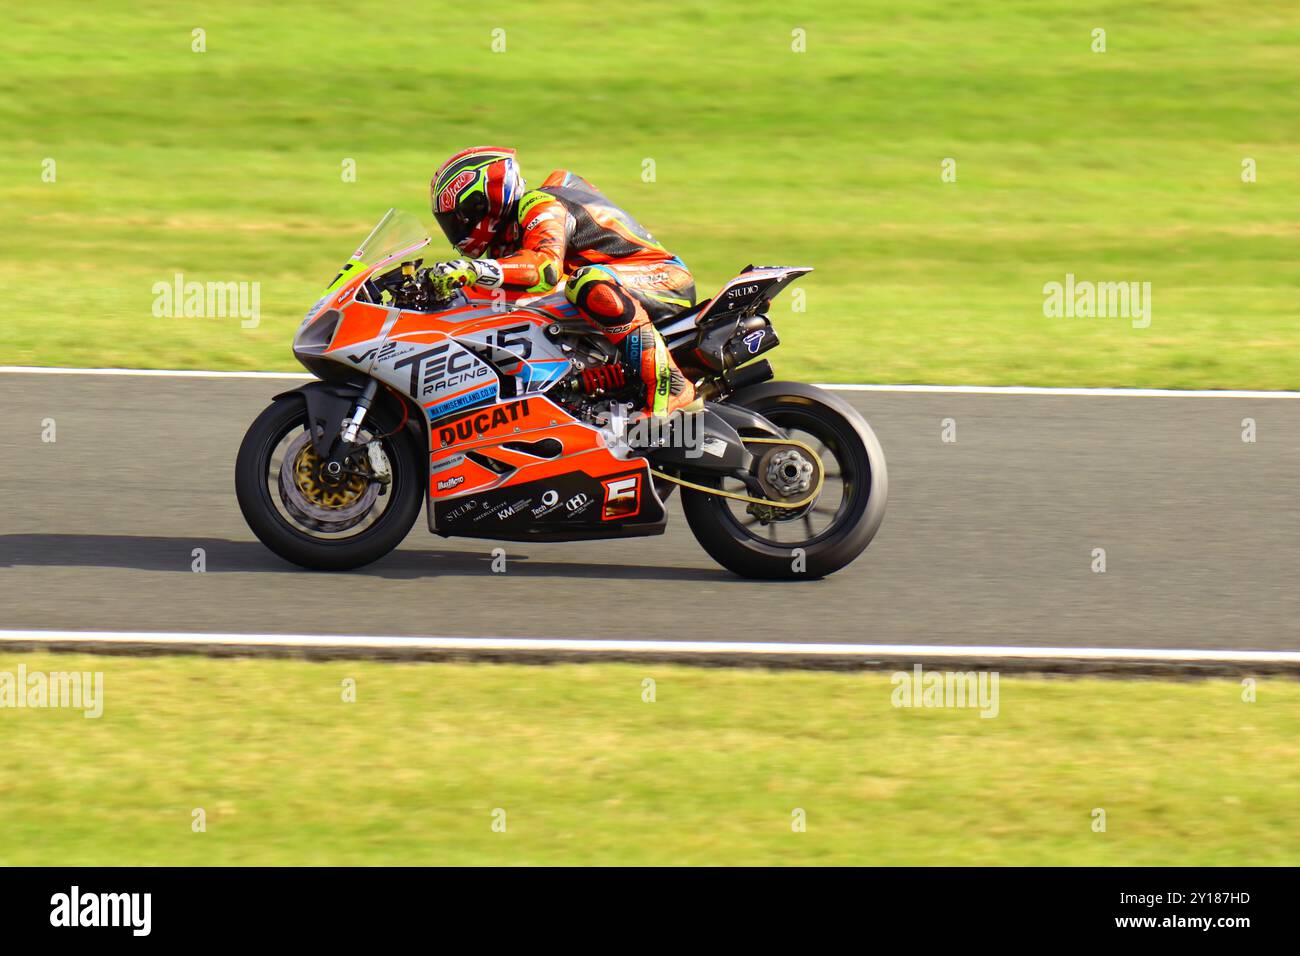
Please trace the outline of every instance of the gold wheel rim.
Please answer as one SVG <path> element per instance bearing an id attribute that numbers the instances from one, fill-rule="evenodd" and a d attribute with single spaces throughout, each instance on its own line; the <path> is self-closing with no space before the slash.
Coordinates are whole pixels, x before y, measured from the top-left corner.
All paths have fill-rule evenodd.
<path id="1" fill-rule="evenodd" d="M 320 460 L 309 442 L 300 451 L 294 464 L 294 482 L 300 493 L 315 506 L 331 510 L 342 510 L 355 504 L 365 492 L 369 482 L 359 475 L 348 475 L 345 482 L 333 486 L 325 484 L 318 479 Z"/>

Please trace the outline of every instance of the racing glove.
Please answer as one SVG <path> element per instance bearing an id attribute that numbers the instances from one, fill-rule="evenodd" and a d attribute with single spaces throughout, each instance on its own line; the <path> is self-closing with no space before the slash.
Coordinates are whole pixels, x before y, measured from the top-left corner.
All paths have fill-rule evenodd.
<path id="1" fill-rule="evenodd" d="M 428 271 L 429 280 L 440 292 L 450 292 L 462 286 L 471 284 L 491 288 L 501 287 L 503 280 L 502 270 L 495 259 L 458 259 L 435 263 Z"/>

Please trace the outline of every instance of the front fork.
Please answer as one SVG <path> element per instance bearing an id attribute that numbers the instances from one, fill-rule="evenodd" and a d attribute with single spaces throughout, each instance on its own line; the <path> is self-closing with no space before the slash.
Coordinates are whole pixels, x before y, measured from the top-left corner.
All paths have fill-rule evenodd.
<path id="1" fill-rule="evenodd" d="M 370 377 L 357 399 L 355 408 L 349 418 L 345 420 L 341 435 L 342 440 L 345 445 L 355 444 L 362 423 L 373 401 L 378 389 L 378 381 Z"/>
<path id="2" fill-rule="evenodd" d="M 366 383 L 357 399 L 351 414 L 344 420 L 340 435 L 340 440 L 335 446 L 341 455 L 343 450 L 355 445 L 363 422 L 376 396 L 380 383 L 371 377 Z M 371 478 L 381 484 L 381 489 L 391 481 L 391 475 L 378 441 L 371 441 L 367 447 L 367 455 L 372 472 Z M 343 460 L 332 454 L 322 467 L 323 474 L 336 480 L 351 471 Z"/>
<path id="3" fill-rule="evenodd" d="M 323 480 L 341 481 L 349 469 L 349 451 L 354 451 L 361 428 L 376 398 L 381 383 L 369 377 L 359 391 L 353 386 L 314 381 L 297 389 L 274 396 L 275 401 L 294 399 L 301 400 L 305 407 L 307 426 Z M 383 456 L 379 441 L 371 441 L 367 449 L 374 478 L 386 484 L 389 476 L 388 469 L 382 468 Z"/>

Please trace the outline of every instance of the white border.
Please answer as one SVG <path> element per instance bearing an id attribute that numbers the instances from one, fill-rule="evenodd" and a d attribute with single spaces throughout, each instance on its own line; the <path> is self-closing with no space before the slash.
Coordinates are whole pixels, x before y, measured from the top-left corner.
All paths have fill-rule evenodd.
<path id="1" fill-rule="evenodd" d="M 476 637 L 268 634 L 181 632 L 49 630 L 0 630 L 0 643 L 82 644 L 93 643 L 188 647 L 221 646 L 299 649 L 441 651 L 526 651 L 610 654 L 749 655 L 819 657 L 885 657 L 910 659 L 943 658 L 1069 661 L 1136 661 L 1170 663 L 1300 663 L 1300 651 L 1240 651 L 1211 649 L 1099 648 L 881 644 L 571 639 Z"/>
<path id="2" fill-rule="evenodd" d="M 1087 397 L 1300 398 L 1300 391 L 1268 390 L 1219 390 L 1005 386 L 833 383 L 815 383 L 816 387 L 839 391 L 954 394 L 1083 396 Z M 314 377 L 306 373 L 251 371 L 186 370 L 149 369 L 0 366 L 0 374 L 104 375 L 190 378 L 234 378 L 296 380 L 309 380 Z"/>
<path id="3" fill-rule="evenodd" d="M 993 395 L 1115 397 L 1230 398 L 1300 398 L 1300 391 L 1175 389 L 1000 386 L 898 384 L 898 385 L 818 383 L 816 387 L 840 391 L 871 392 L 895 392 Z"/>
<path id="4" fill-rule="evenodd" d="M 249 378 L 306 380 L 314 377 L 306 373 L 250 371 L 181 370 L 151 369 L 99 368 L 34 367 L 21 366 L 0 366 L 0 373 L 11 374 L 92 375 L 194 378 Z"/>

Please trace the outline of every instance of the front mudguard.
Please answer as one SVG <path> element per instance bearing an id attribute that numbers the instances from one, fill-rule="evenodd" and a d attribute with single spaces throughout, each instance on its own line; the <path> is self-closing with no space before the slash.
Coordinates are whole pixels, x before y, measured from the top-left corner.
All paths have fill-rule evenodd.
<path id="1" fill-rule="evenodd" d="M 343 423 L 355 406 L 362 389 L 360 385 L 313 381 L 298 388 L 275 395 L 273 401 L 300 400 L 304 404 L 315 452 L 323 460 L 329 460 L 341 433 Z M 406 420 L 405 426 L 417 434 L 419 448 L 428 449 L 428 439 L 423 416 L 418 408 L 412 411 L 411 404 L 387 388 L 380 387 L 371 406 L 372 412 L 378 407 L 392 414 L 394 422 Z M 421 467 L 428 468 L 427 453 L 421 460 Z"/>

